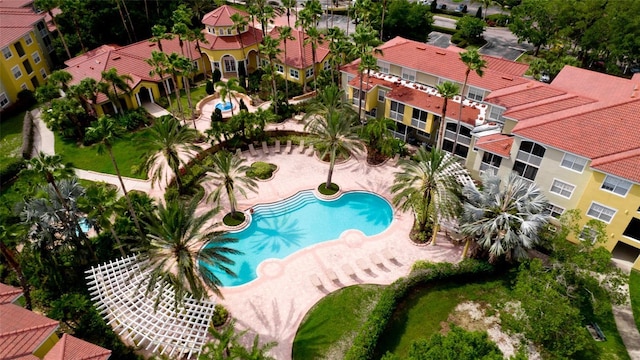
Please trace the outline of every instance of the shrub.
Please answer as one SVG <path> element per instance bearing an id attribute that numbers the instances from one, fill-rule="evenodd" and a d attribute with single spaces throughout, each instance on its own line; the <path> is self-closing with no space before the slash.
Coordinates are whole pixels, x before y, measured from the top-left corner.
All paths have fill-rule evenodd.
<path id="1" fill-rule="evenodd" d="M 0 187 L 4 188 L 6 184 L 13 180 L 25 165 L 24 159 L 15 159 L 3 168 L 0 168 Z"/>
<path id="2" fill-rule="evenodd" d="M 169 105 L 168 99 L 165 97 L 161 97 L 157 99 L 156 98 L 156 103 L 160 106 L 164 108 L 167 108 Z"/>
<path id="3" fill-rule="evenodd" d="M 460 32 L 457 32 L 453 34 L 450 41 L 455 44 L 459 47 L 464 48 L 468 46 L 468 42 L 462 36 Z"/>
<path id="4" fill-rule="evenodd" d="M 260 179 L 264 180 L 270 178 L 275 170 L 276 170 L 277 166 L 273 164 L 264 162 L 255 162 L 251 164 L 251 168 L 245 173 L 248 177 Z"/>
<path id="5" fill-rule="evenodd" d="M 215 91 L 213 83 L 211 80 L 207 80 L 205 86 L 205 90 L 208 95 L 211 95 L 215 93 Z"/>
<path id="6" fill-rule="evenodd" d="M 211 321 L 214 327 L 218 327 L 224 325 L 227 320 L 229 317 L 229 313 L 227 309 L 222 305 L 220 304 L 216 304 L 214 308 L 214 310 Z"/>
<path id="7" fill-rule="evenodd" d="M 126 111 L 118 116 L 119 123 L 129 131 L 138 129 L 138 128 L 149 123 L 149 120 L 146 115 L 146 111 L 142 108 L 137 108 L 137 109 Z"/>
<path id="8" fill-rule="evenodd" d="M 221 71 L 217 68 L 215 68 L 212 74 L 212 81 L 214 84 L 220 81 L 222 77 Z"/>

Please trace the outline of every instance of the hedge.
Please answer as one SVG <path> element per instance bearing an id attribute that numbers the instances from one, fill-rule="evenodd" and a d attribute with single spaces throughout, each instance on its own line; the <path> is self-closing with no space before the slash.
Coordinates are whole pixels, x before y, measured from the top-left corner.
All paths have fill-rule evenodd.
<path id="1" fill-rule="evenodd" d="M 483 274 L 487 275 L 495 271 L 494 267 L 486 262 L 470 259 L 466 259 L 457 264 L 446 263 L 428 264 L 416 267 L 406 278 L 400 278 L 384 289 L 377 304 L 355 338 L 352 346 L 346 354 L 345 359 L 350 360 L 365 360 L 372 359 L 379 339 L 386 328 L 399 302 L 416 286 L 446 279 L 453 280 L 467 279 L 472 274 Z"/>

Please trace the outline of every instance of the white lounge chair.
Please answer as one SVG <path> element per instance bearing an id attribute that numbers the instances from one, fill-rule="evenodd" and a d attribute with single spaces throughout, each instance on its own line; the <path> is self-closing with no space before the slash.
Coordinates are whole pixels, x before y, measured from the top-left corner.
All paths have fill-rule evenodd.
<path id="1" fill-rule="evenodd" d="M 249 146 L 249 150 L 251 155 L 255 157 L 259 156 L 258 155 L 258 154 L 253 145 L 253 144 L 250 143 L 248 146 Z"/>
<path id="2" fill-rule="evenodd" d="M 279 154 L 281 151 L 281 147 L 280 140 L 276 140 L 275 143 L 274 153 Z"/>
<path id="3" fill-rule="evenodd" d="M 333 270 L 329 269 L 327 269 L 325 273 L 330 280 L 335 283 L 339 281 L 339 279 L 335 272 Z"/>
<path id="4" fill-rule="evenodd" d="M 321 281 L 317 275 L 314 274 L 310 276 L 310 280 L 313 285 L 318 288 L 322 288 L 323 286 L 322 282 Z"/>
<path id="5" fill-rule="evenodd" d="M 305 149 L 304 139 L 302 140 L 300 140 L 299 148 L 299 152 L 300 154 L 304 153 Z"/>
<path id="6" fill-rule="evenodd" d="M 390 249 L 384 249 L 382 252 L 383 257 L 387 259 L 388 261 L 393 262 L 397 262 L 396 256 L 392 254 L 389 250 Z"/>
<path id="7" fill-rule="evenodd" d="M 383 266 L 383 263 L 381 259 L 375 254 L 371 254 L 370 257 L 371 260 L 376 266 L 381 267 Z"/>
<path id="8" fill-rule="evenodd" d="M 355 277 L 355 272 L 352 267 L 348 264 L 344 264 L 342 267 L 342 269 L 345 273 L 347 275 L 352 278 Z"/>
<path id="9" fill-rule="evenodd" d="M 262 143 L 262 148 L 263 152 L 265 155 L 269 155 L 269 150 L 267 144 L 266 140 L 265 142 L 264 140 Z"/>
<path id="10" fill-rule="evenodd" d="M 397 166 L 400 159 L 400 154 L 396 154 L 393 159 L 392 162 L 393 160 L 392 164 L 393 166 Z"/>
<path id="11" fill-rule="evenodd" d="M 370 268 L 364 259 L 361 258 L 356 261 L 356 265 L 363 271 L 366 272 L 370 271 Z"/>
<path id="12" fill-rule="evenodd" d="M 308 152 L 308 156 L 313 156 L 315 152 L 314 145 L 310 145 L 309 149 L 311 150 Z"/>
<path id="13" fill-rule="evenodd" d="M 238 158 L 242 158 L 242 152 L 240 148 L 237 148 L 235 154 Z"/>
<path id="14" fill-rule="evenodd" d="M 288 139 L 287 144 L 285 148 L 285 154 L 290 154 L 292 149 L 292 143 L 290 139 L 289 141 Z"/>

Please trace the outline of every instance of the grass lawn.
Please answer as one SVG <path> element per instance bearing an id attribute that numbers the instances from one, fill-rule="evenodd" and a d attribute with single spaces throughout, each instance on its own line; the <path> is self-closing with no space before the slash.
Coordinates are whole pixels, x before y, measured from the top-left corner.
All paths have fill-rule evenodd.
<path id="1" fill-rule="evenodd" d="M 207 96 L 204 83 L 202 85 L 191 89 L 191 97 L 194 108 L 198 102 Z M 181 89 L 181 99 L 182 109 L 184 110 L 186 119 L 190 119 L 191 115 L 191 112 L 189 108 L 188 102 L 185 91 Z M 171 95 L 173 107 L 167 110 L 180 119 L 180 115 L 176 101 L 175 93 Z"/>
<path id="2" fill-rule="evenodd" d="M 3 118 L 0 124 L 0 168 L 4 168 L 15 160 L 21 157 L 22 143 L 22 129 L 25 111 L 7 118 Z"/>
<path id="3" fill-rule="evenodd" d="M 87 170 L 116 175 L 115 170 L 106 149 L 103 154 L 98 155 L 96 144 L 88 147 L 80 146 L 73 142 L 68 142 L 64 140 L 56 133 L 55 151 L 62 156 L 63 162 L 70 162 L 74 167 L 80 169 Z M 148 130 L 146 129 L 131 133 L 127 133 L 113 145 L 113 152 L 122 176 L 141 179 L 147 179 L 147 174 L 133 174 L 132 167 L 141 165 L 144 159 L 145 150 L 140 147 L 148 136 Z"/>
<path id="4" fill-rule="evenodd" d="M 357 332 L 376 303 L 383 287 L 376 285 L 364 285 L 362 286 L 352 286 L 337 291 L 320 300 L 307 314 L 297 332 L 293 345 L 293 359 L 343 358 Z"/>
<path id="5" fill-rule="evenodd" d="M 636 325 L 640 332 L 640 271 L 632 270 L 630 275 L 629 282 L 629 287 L 631 302 L 631 304 Z"/>

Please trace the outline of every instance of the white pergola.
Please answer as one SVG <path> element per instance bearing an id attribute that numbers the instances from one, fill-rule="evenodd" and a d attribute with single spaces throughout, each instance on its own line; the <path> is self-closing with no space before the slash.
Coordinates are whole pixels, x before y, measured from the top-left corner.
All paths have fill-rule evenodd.
<path id="1" fill-rule="evenodd" d="M 100 313 L 119 336 L 154 353 L 165 354 L 171 357 L 185 356 L 189 358 L 198 356 L 207 340 L 207 334 L 215 303 L 210 301 L 198 301 L 189 296 L 184 298 L 184 306 L 176 308 L 174 304 L 174 291 L 168 287 L 162 290 L 159 284 L 148 297 L 144 295 L 148 284 L 147 270 L 142 270 L 137 256 L 133 255 L 115 260 L 92 268 L 86 271 L 88 284 L 92 299 Z M 159 303 L 156 307 L 157 295 L 162 291 Z"/>

